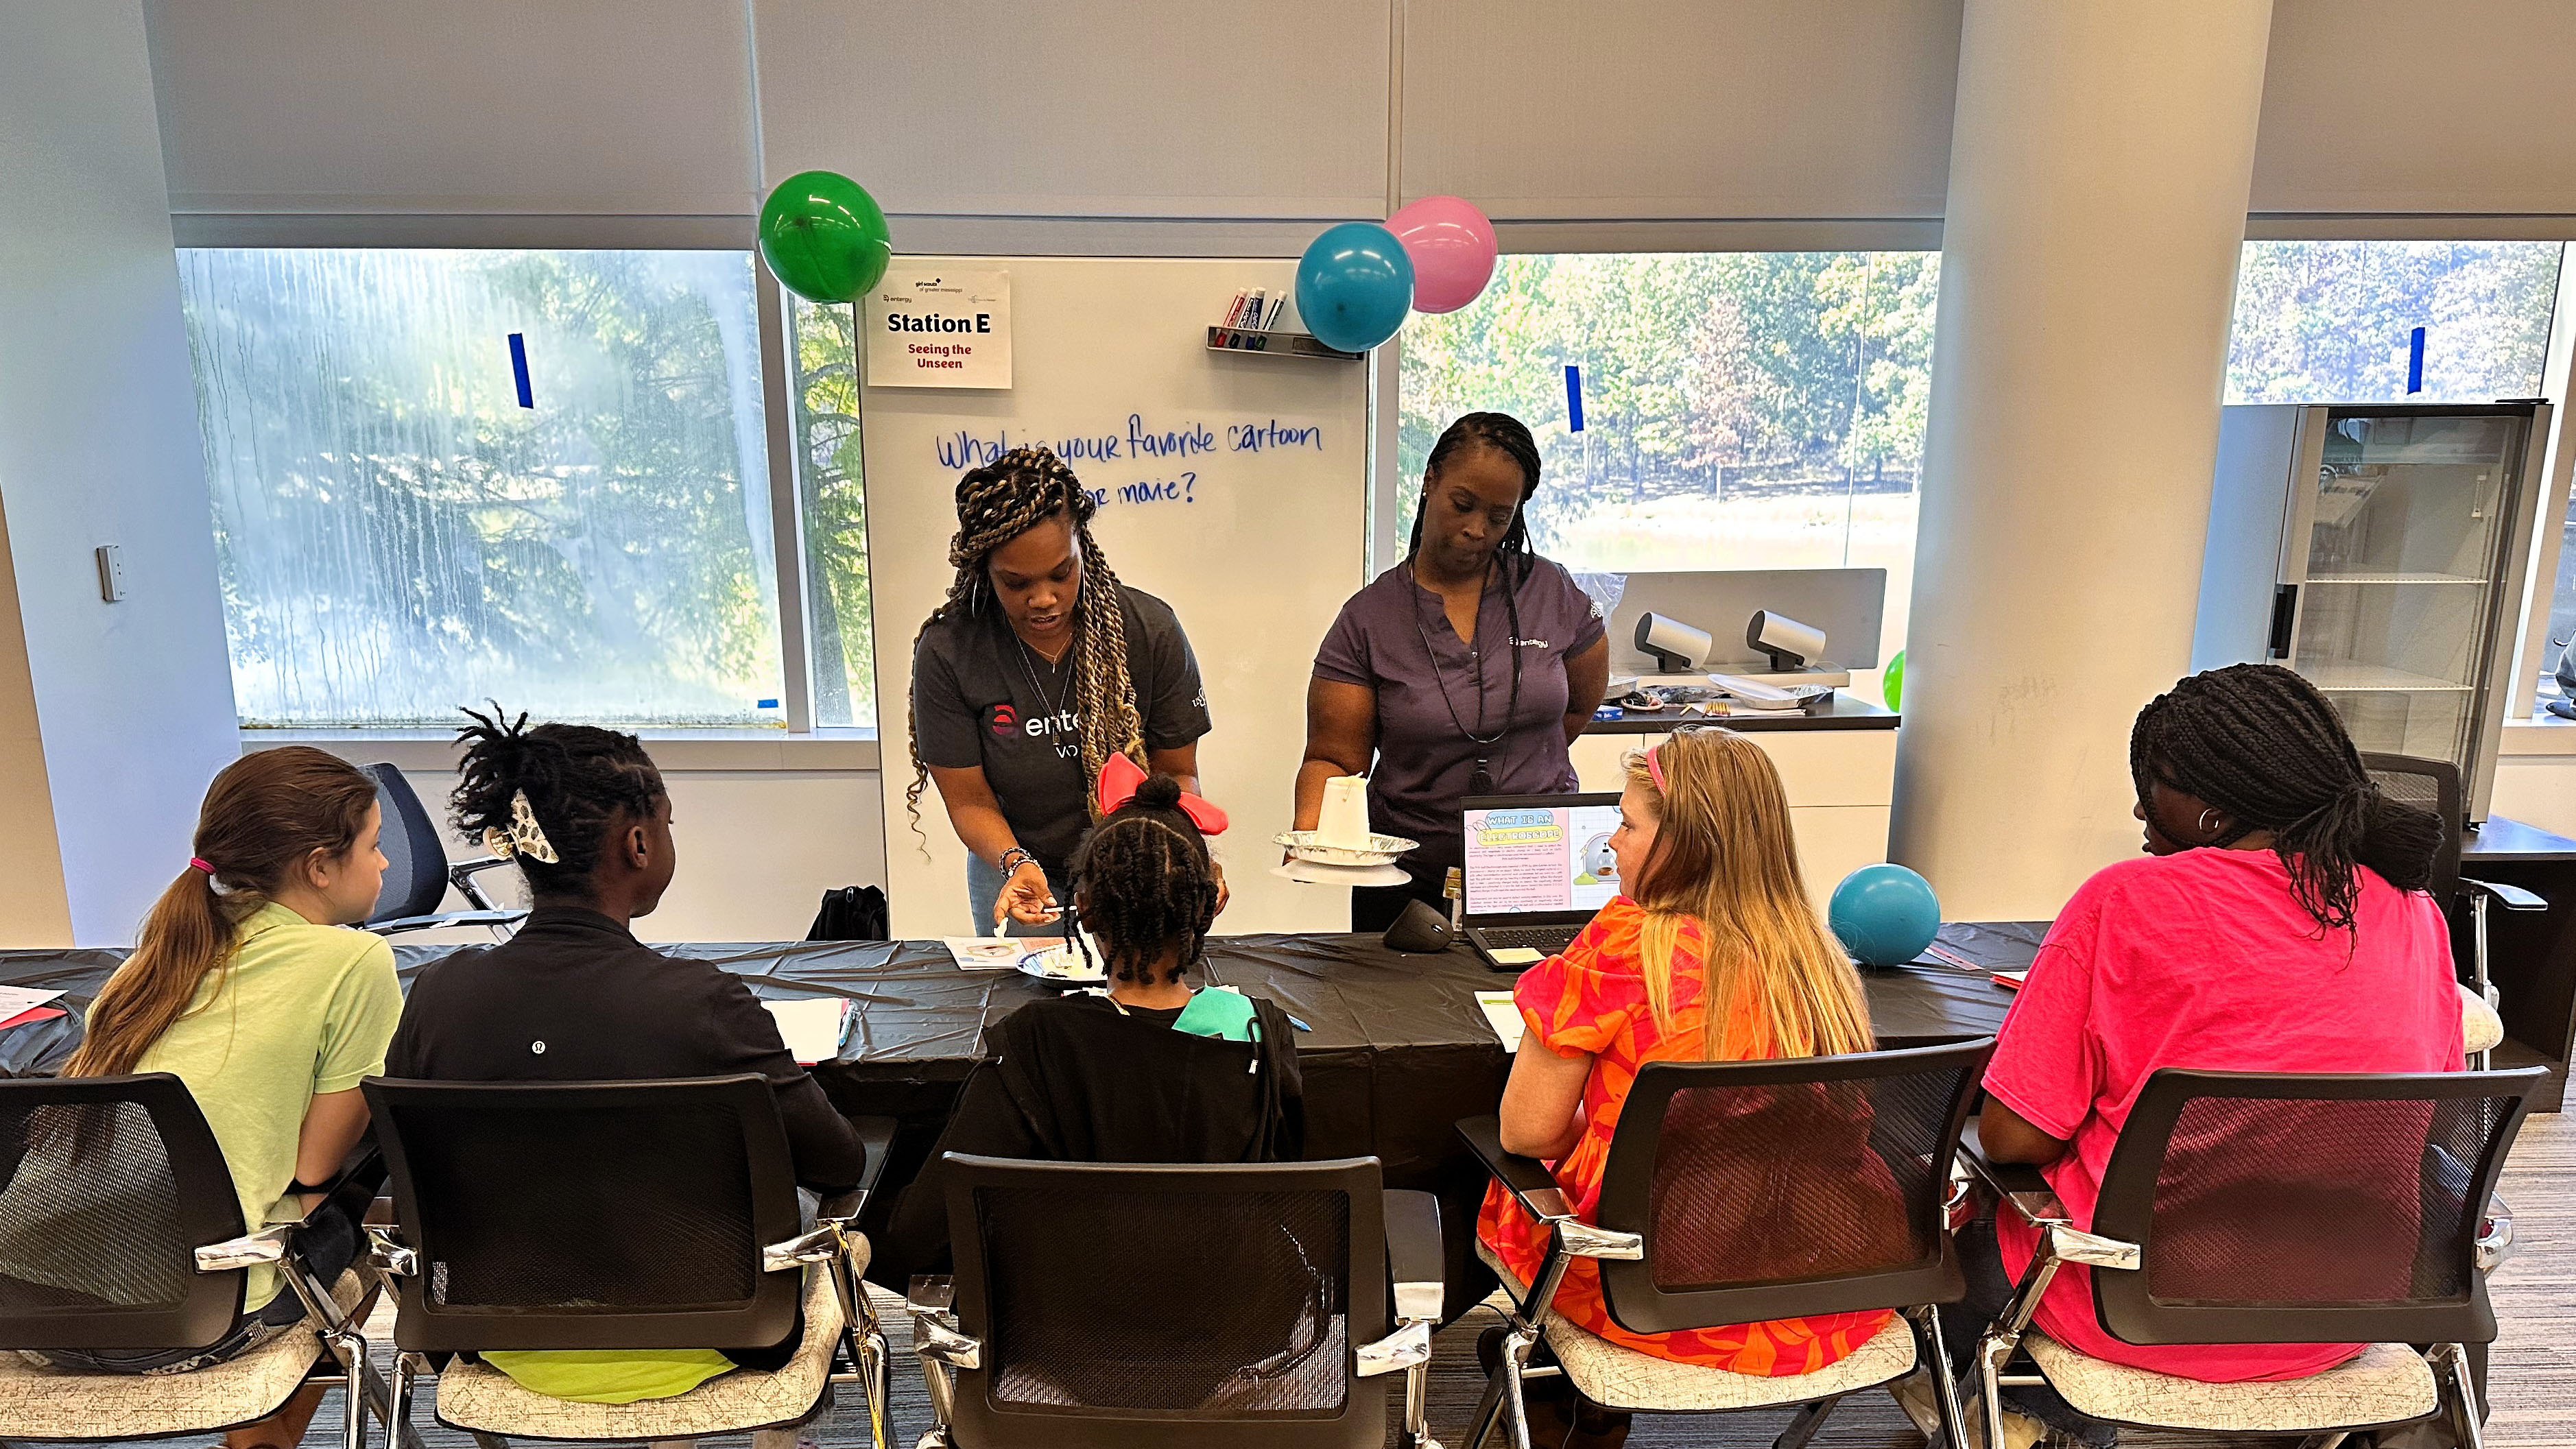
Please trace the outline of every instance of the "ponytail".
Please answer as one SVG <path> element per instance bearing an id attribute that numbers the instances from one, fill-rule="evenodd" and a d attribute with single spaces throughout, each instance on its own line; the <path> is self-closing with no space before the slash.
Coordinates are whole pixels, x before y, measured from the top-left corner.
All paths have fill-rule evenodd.
<path id="1" fill-rule="evenodd" d="M 187 1013 L 207 978 L 230 966 L 241 922 L 272 899 L 277 889 L 316 852 L 335 858 L 354 846 L 376 801 L 376 782 L 358 768 L 310 746 L 287 746 L 248 754 L 219 773 L 207 791 L 193 841 L 195 859 L 161 894 L 144 921 L 135 952 L 111 975 L 88 1011 L 84 1041 L 63 1069 L 72 1078 L 130 1073 L 155 1043 Z"/>

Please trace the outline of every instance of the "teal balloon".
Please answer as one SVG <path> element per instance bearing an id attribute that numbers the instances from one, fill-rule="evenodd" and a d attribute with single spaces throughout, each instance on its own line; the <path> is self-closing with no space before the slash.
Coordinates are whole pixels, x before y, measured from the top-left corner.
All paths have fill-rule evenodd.
<path id="1" fill-rule="evenodd" d="M 1891 967 L 1915 960 L 1933 941 L 1941 921 L 1940 905 L 1929 882 L 1911 869 L 1890 862 L 1866 865 L 1848 875 L 1833 891 L 1827 915 L 1832 931 L 1856 960 L 1871 966 Z"/>
<path id="2" fill-rule="evenodd" d="M 1888 709 L 1902 713 L 1901 703 L 1906 667 L 1906 652 L 1900 649 L 1890 661 L 1883 672 L 1883 698 Z"/>
<path id="3" fill-rule="evenodd" d="M 831 171 L 802 172 L 777 185 L 762 208 L 758 229 L 761 254 L 782 285 L 807 300 L 826 303 L 851 303 L 875 286 L 885 273 L 893 256 L 887 219 L 878 203 L 855 180 Z"/>
<path id="4" fill-rule="evenodd" d="M 1411 307 L 1415 283 L 1415 268 L 1405 248 L 1385 226 L 1353 221 L 1328 228 L 1304 252 L 1297 269 L 1295 287 L 1297 308 L 1307 331 L 1328 346 L 1347 352 L 1366 352 L 1389 338 L 1401 327 Z"/>

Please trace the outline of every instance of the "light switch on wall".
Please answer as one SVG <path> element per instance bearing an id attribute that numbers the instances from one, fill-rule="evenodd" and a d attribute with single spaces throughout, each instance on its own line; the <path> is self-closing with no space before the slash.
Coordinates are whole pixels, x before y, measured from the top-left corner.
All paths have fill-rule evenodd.
<path id="1" fill-rule="evenodd" d="M 114 545 L 100 545 L 95 550 L 99 587 L 103 601 L 113 603 L 121 600 L 126 590 L 121 559 L 121 547 Z"/>

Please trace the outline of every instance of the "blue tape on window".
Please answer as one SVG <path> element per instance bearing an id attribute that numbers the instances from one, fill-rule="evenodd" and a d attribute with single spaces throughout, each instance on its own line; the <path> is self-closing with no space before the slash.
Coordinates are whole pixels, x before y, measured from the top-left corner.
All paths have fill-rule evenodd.
<path id="1" fill-rule="evenodd" d="M 772 709 L 779 707 L 779 700 L 773 699 L 760 699 L 755 702 L 755 708 Z"/>
<path id="2" fill-rule="evenodd" d="M 2411 330 L 2407 390 L 2410 395 L 2420 392 L 2422 388 L 2426 339 L 2426 327 L 2418 326 Z"/>
<path id="3" fill-rule="evenodd" d="M 1579 366 L 1568 364 L 1564 370 L 1568 407 L 1569 431 L 1576 433 L 1584 431 L 1585 425 L 1582 401 L 1580 370 Z"/>
<path id="4" fill-rule="evenodd" d="M 512 333 L 507 336 L 515 380 L 518 406 L 530 409 L 534 407 L 530 377 L 526 356 L 524 333 Z"/>

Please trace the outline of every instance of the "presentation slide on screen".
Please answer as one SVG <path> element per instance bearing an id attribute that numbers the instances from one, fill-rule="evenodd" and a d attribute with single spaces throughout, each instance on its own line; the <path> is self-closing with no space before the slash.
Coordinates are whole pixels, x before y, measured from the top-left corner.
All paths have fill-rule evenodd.
<path id="1" fill-rule="evenodd" d="M 1472 915 L 1552 911 L 1595 911 L 1621 891 L 1608 839 L 1620 823 L 1616 804 L 1572 806 L 1476 809 L 1465 812 L 1465 911 Z"/>

